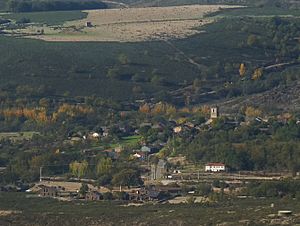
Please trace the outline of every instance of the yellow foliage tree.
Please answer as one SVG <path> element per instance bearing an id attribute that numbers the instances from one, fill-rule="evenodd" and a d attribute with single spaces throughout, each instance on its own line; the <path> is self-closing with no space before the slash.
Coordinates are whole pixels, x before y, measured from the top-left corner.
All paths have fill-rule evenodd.
<path id="1" fill-rule="evenodd" d="M 255 107 L 248 106 L 247 108 L 246 106 L 245 115 L 248 117 L 257 117 L 262 115 L 262 111 L 258 109 L 253 108 Z"/>
<path id="2" fill-rule="evenodd" d="M 163 103 L 159 102 L 160 103 L 156 103 L 151 112 L 151 113 L 155 115 L 156 114 L 161 114 L 165 113 L 165 105 Z"/>
<path id="3" fill-rule="evenodd" d="M 262 68 L 259 68 L 255 69 L 255 70 L 252 76 L 252 79 L 255 80 L 259 79 L 263 74 L 263 69 Z"/>
<path id="4" fill-rule="evenodd" d="M 184 107 L 180 109 L 180 112 L 186 113 L 190 113 L 190 109 L 188 107 Z"/>
<path id="5" fill-rule="evenodd" d="M 150 107 L 146 102 L 145 104 L 139 107 L 139 112 L 147 114 L 150 113 Z"/>
<path id="6" fill-rule="evenodd" d="M 241 77 L 244 77 L 246 73 L 246 68 L 244 63 L 242 63 L 241 65 L 240 63 L 239 73 Z"/>
<path id="7" fill-rule="evenodd" d="M 176 114 L 177 110 L 176 107 L 172 106 L 174 105 L 166 104 L 165 109 L 166 116 L 167 114 L 168 116 Z"/>

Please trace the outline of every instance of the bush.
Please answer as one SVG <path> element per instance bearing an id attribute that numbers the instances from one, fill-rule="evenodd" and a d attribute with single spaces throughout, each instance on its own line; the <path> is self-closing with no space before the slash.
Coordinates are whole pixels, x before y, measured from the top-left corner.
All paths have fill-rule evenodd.
<path id="1" fill-rule="evenodd" d="M 103 200 L 112 200 L 113 198 L 113 194 L 111 192 L 107 192 L 102 194 L 103 196 Z"/>
<path id="2" fill-rule="evenodd" d="M 30 19 L 24 17 L 16 21 L 17 24 L 24 24 L 32 22 L 30 20 Z"/>

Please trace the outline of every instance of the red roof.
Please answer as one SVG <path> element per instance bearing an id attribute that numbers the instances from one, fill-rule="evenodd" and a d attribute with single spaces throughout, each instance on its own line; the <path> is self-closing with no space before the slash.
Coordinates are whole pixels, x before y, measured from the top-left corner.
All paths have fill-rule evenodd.
<path id="1" fill-rule="evenodd" d="M 206 166 L 225 166 L 225 164 L 221 163 L 207 163 Z"/>

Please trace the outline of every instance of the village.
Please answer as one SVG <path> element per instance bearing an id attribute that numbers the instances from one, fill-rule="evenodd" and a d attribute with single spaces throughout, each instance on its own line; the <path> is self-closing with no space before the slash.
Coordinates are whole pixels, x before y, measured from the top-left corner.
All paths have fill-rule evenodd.
<path id="1" fill-rule="evenodd" d="M 141 177 L 142 181 L 139 186 L 122 185 L 122 182 L 119 186 L 113 185 L 105 186 L 97 184 L 97 180 L 85 178 L 74 175 L 67 178 L 63 176 L 49 176 L 44 174 L 44 169 L 48 166 L 41 166 L 39 169 L 39 181 L 32 186 L 22 187 L 5 186 L 1 187 L 2 191 L 24 191 L 31 195 L 44 198 L 53 198 L 65 201 L 79 200 L 86 201 L 115 200 L 120 200 L 137 205 L 141 205 L 148 202 L 155 203 L 208 203 L 215 202 L 225 195 L 243 198 L 252 196 L 245 192 L 247 184 L 254 182 L 280 181 L 294 176 L 289 172 L 241 171 L 234 170 L 223 162 L 207 162 L 203 164 L 197 165 L 189 161 L 186 156 L 180 155 L 172 157 L 163 157 L 161 150 L 167 147 L 170 142 L 162 142 L 149 145 L 144 141 L 139 145 L 141 149 L 133 148 L 130 152 L 131 160 L 137 163 L 142 170 Z M 182 124 L 172 123 L 172 137 L 179 136 L 186 134 L 194 136 L 203 130 L 209 130 L 213 123 L 222 116 L 219 107 L 215 106 L 210 108 L 210 116 L 208 120 L 198 125 L 188 122 Z M 123 151 L 121 144 L 114 147 L 108 148 L 101 147 L 83 148 L 80 153 L 87 158 L 93 159 L 100 153 L 116 162 Z M 65 142 L 75 145 L 76 143 L 89 140 L 95 141 L 108 137 L 111 131 L 108 128 L 104 127 L 88 134 L 70 133 L 68 138 Z M 164 126 L 162 123 L 153 125 L 152 123 L 144 122 L 141 127 L 151 127 L 163 132 Z M 139 139 L 139 131 L 133 129 L 131 133 L 129 128 L 120 128 L 125 134 L 134 136 Z M 234 119 L 230 119 L 227 114 L 227 119 L 226 123 L 237 128 L 242 123 Z M 252 120 L 258 123 L 263 123 L 267 125 L 267 120 L 259 117 L 254 117 Z M 268 125 L 261 129 L 264 134 L 268 129 Z M 55 152 L 62 155 L 65 153 L 58 149 Z M 297 172 L 294 178 L 299 178 L 299 173 Z M 79 166 L 82 163 L 76 162 Z M 299 124 L 299 120 L 295 123 Z"/>

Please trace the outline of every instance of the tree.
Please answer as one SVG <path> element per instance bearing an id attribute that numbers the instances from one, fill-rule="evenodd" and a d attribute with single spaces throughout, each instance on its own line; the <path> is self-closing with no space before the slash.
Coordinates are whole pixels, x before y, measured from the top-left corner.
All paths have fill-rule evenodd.
<path id="1" fill-rule="evenodd" d="M 129 194 L 123 191 L 119 192 L 116 192 L 115 195 L 116 199 L 121 200 L 129 200 Z"/>
<path id="2" fill-rule="evenodd" d="M 155 85 L 163 85 L 164 83 L 164 79 L 161 77 L 157 75 L 153 75 L 151 78 L 151 83 Z"/>
<path id="3" fill-rule="evenodd" d="M 113 198 L 113 194 L 110 192 L 106 192 L 101 195 L 103 195 L 103 199 L 106 200 L 112 200 Z"/>
<path id="4" fill-rule="evenodd" d="M 41 98 L 39 101 L 39 105 L 43 107 L 44 108 L 48 108 L 50 103 L 49 99 L 45 98 Z"/>
<path id="5" fill-rule="evenodd" d="M 260 78 L 263 74 L 263 68 L 259 68 L 255 69 L 255 70 L 252 76 L 252 80 L 256 80 Z"/>
<path id="6" fill-rule="evenodd" d="M 127 55 L 124 54 L 124 53 L 120 53 L 122 54 L 119 54 L 118 58 L 119 62 L 123 65 L 125 65 L 129 63 L 129 59 L 128 59 Z"/>
<path id="7" fill-rule="evenodd" d="M 147 114 L 150 113 L 150 106 L 146 103 L 144 104 L 143 105 L 139 107 L 139 112 Z"/>
<path id="8" fill-rule="evenodd" d="M 115 67 L 108 69 L 107 73 L 107 77 L 111 79 L 117 79 L 119 77 L 119 73 L 120 71 L 118 67 Z"/>
<path id="9" fill-rule="evenodd" d="M 196 188 L 196 192 L 201 196 L 208 196 L 212 191 L 211 185 L 210 184 L 206 184 L 202 183 L 204 184 L 199 184 Z"/>
<path id="10" fill-rule="evenodd" d="M 88 166 L 88 163 L 85 159 L 83 162 L 79 162 L 75 161 L 69 164 L 69 166 L 70 170 L 73 175 L 78 177 L 79 178 L 80 178 L 86 174 Z"/>
<path id="11" fill-rule="evenodd" d="M 89 189 L 88 185 L 86 183 L 82 183 L 81 187 L 80 188 L 79 193 L 82 197 L 86 197 L 85 196 Z"/>
<path id="12" fill-rule="evenodd" d="M 239 73 L 241 77 L 244 77 L 246 73 L 246 68 L 244 63 L 242 63 L 241 65 L 240 63 Z"/>
<path id="13" fill-rule="evenodd" d="M 142 179 L 141 181 L 140 173 L 138 170 L 130 169 L 124 169 L 117 173 L 113 176 L 112 183 L 116 186 L 135 186 L 142 185 L 143 183 Z"/>
<path id="14" fill-rule="evenodd" d="M 112 166 L 112 162 L 111 158 L 104 158 L 102 159 L 98 162 L 98 163 L 96 167 L 96 171 L 98 176 L 110 174 L 111 172 Z"/>
<path id="15" fill-rule="evenodd" d="M 252 47 L 253 46 L 257 44 L 258 40 L 258 39 L 256 35 L 249 35 L 247 41 L 247 45 Z"/>
<path id="16" fill-rule="evenodd" d="M 201 82 L 197 77 L 193 82 L 193 88 L 195 92 L 198 92 L 201 86 Z"/>
<path id="17" fill-rule="evenodd" d="M 257 117 L 262 115 L 262 111 L 253 107 L 250 106 L 246 108 L 245 111 L 245 115 L 248 117 Z"/>

